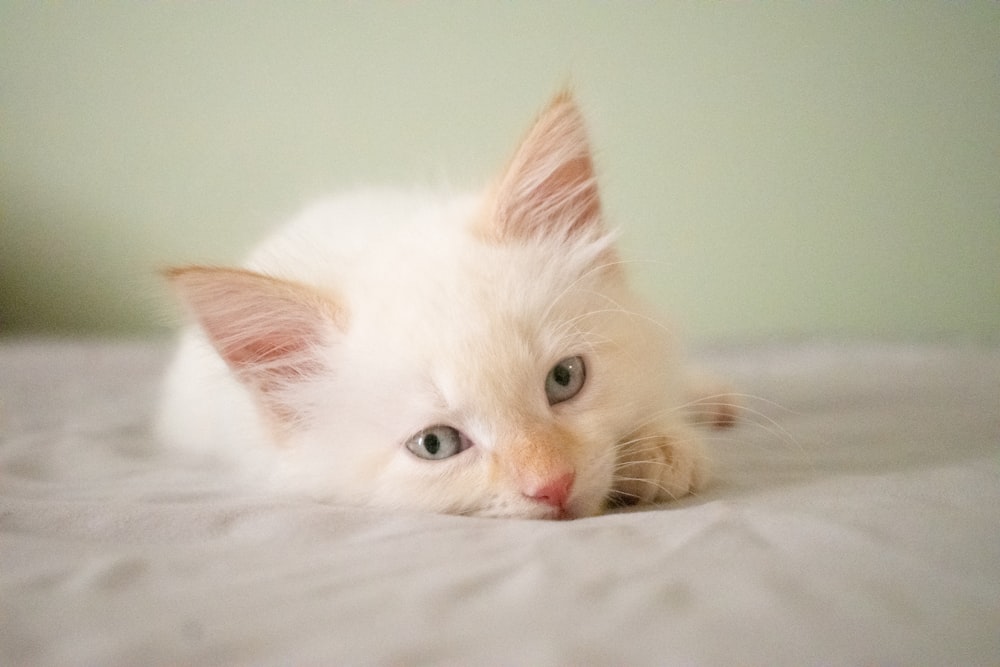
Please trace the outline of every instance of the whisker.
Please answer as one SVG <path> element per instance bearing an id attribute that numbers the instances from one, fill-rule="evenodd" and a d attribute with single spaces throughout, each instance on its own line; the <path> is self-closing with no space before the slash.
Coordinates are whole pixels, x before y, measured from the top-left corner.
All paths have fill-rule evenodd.
<path id="1" fill-rule="evenodd" d="M 670 500 L 676 500 L 680 497 L 670 490 L 667 486 L 649 479 L 644 478 L 617 476 L 615 481 L 622 482 L 638 482 L 654 488 L 657 492 L 661 492 L 670 498 Z M 615 489 L 616 493 L 633 497 L 640 500 L 642 497 Z M 687 492 L 691 495 L 695 494 L 692 492 Z"/>

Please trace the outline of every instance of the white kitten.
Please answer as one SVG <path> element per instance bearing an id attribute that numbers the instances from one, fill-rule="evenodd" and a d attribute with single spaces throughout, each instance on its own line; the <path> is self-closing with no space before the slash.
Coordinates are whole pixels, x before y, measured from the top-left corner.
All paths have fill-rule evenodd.
<path id="1" fill-rule="evenodd" d="M 166 442 L 229 456 L 283 489 L 338 502 L 488 516 L 567 518 L 598 514 L 608 501 L 653 502 L 686 495 L 705 479 L 705 460 L 693 418 L 725 424 L 736 414 L 725 406 L 700 416 L 686 409 L 692 398 L 672 340 L 630 291 L 610 233 L 604 225 L 584 123 L 570 95 L 561 94 L 540 117 L 499 179 L 481 194 L 460 197 L 377 191 L 362 192 L 320 203 L 263 243 L 243 269 L 192 267 L 169 271 L 168 277 L 198 323 L 186 332 L 167 378 L 159 428 Z"/>

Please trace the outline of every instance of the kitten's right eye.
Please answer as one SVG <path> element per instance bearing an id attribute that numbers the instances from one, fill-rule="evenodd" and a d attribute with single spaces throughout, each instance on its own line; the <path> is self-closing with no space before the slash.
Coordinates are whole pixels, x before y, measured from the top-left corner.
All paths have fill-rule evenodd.
<path id="1" fill-rule="evenodd" d="M 442 425 L 437 425 L 425 429 L 408 440 L 406 446 L 413 454 L 421 458 L 431 460 L 439 460 L 451 457 L 469 448 L 471 444 L 463 434 L 453 427 Z"/>

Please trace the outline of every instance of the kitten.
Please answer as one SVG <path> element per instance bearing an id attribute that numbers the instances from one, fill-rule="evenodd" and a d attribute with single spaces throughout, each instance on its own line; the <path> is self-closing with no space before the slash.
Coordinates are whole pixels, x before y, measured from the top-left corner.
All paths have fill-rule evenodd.
<path id="1" fill-rule="evenodd" d="M 565 93 L 556 96 L 533 126 L 498 179 L 480 194 L 463 196 L 377 191 L 358 192 L 317 204 L 259 246 L 243 268 L 188 267 L 167 271 L 169 281 L 198 324 L 186 330 L 166 381 L 159 426 L 162 437 L 174 445 L 227 455 L 282 489 L 336 502 L 485 516 L 570 519 L 598 514 L 609 502 L 646 503 L 678 498 L 695 490 L 706 480 L 706 459 L 694 421 L 728 425 L 736 416 L 729 396 L 703 398 L 701 414 L 668 330 L 658 324 L 630 290 L 612 235 L 604 224 L 585 125 L 572 97 Z"/>

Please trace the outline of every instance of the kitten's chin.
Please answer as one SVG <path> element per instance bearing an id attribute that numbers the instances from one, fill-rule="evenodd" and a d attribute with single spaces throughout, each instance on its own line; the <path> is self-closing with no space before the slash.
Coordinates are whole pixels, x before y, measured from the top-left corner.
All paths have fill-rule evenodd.
<path id="1" fill-rule="evenodd" d="M 588 499 L 578 499 L 570 502 L 566 507 L 553 507 L 542 505 L 532 508 L 530 512 L 520 518 L 563 521 L 591 517 L 603 513 L 603 502 L 592 502 Z"/>
<path id="2" fill-rule="evenodd" d="M 544 520 L 565 521 L 590 517 L 600 514 L 602 507 L 594 508 L 587 507 L 582 509 L 571 507 L 566 508 L 544 508 L 540 516 L 532 516 L 527 518 Z"/>
<path id="3" fill-rule="evenodd" d="M 528 510 L 509 512 L 486 512 L 483 516 L 498 518 L 520 519 L 554 521 L 567 521 L 593 515 L 590 513 L 584 513 L 576 511 L 570 508 L 562 508 L 540 507 Z"/>
<path id="4" fill-rule="evenodd" d="M 490 506 L 478 510 L 457 512 L 464 515 L 495 518 L 564 521 L 594 516 L 603 512 L 603 505 L 599 503 L 593 503 L 586 501 L 574 501 L 563 507 L 552 507 L 542 503 L 521 505 L 516 507 L 506 506 Z"/>

